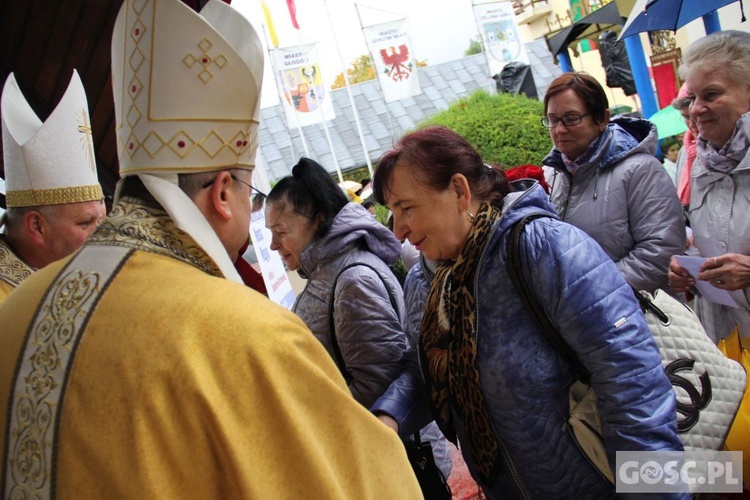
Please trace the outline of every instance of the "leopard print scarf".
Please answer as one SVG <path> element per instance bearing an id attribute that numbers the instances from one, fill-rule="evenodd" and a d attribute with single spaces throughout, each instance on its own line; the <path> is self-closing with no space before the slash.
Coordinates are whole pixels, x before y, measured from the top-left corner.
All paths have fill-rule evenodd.
<path id="1" fill-rule="evenodd" d="M 427 379 L 433 405 L 442 427 L 451 435 L 455 435 L 451 412 L 451 400 L 463 420 L 470 440 L 472 454 L 479 471 L 486 481 L 493 477 L 499 464 L 500 446 L 494 433 L 481 388 L 477 365 L 476 318 L 477 309 L 474 285 L 481 255 L 492 233 L 492 228 L 501 216 L 500 210 L 484 202 L 477 214 L 470 234 L 457 260 L 444 263 L 437 270 L 427 299 L 420 337 L 423 356 L 426 362 Z"/>

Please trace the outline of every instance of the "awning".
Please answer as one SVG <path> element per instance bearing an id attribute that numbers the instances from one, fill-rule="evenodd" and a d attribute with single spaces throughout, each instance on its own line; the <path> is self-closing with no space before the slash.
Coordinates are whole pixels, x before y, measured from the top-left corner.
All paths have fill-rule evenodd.
<path id="1" fill-rule="evenodd" d="M 605 30 L 618 28 L 622 26 L 626 20 L 629 10 L 622 15 L 617 1 L 613 1 L 595 11 L 569 26 L 550 36 L 545 36 L 549 49 L 555 57 L 572 43 L 585 39 L 590 38 Z M 634 0 L 629 3 L 634 3 Z"/>

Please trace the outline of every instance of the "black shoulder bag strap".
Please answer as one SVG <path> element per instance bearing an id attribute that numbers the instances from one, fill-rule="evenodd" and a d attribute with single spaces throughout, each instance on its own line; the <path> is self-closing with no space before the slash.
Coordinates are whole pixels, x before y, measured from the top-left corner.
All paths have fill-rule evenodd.
<path id="1" fill-rule="evenodd" d="M 516 223 L 507 241 L 507 269 L 521 300 L 527 309 L 535 319 L 547 339 L 558 351 L 562 353 L 572 368 L 576 379 L 588 383 L 591 374 L 582 364 L 573 350 L 565 341 L 546 315 L 540 304 L 536 301 L 532 291 L 523 274 L 520 252 L 520 239 L 526 225 L 532 220 L 543 217 L 549 217 L 545 214 L 539 213 L 526 216 Z"/>
<path id="2" fill-rule="evenodd" d="M 366 267 L 370 269 L 380 278 L 384 285 L 388 294 L 392 307 L 399 317 L 399 311 L 397 305 L 396 299 L 390 291 L 387 284 L 378 271 L 372 266 L 368 264 L 359 262 L 355 262 L 347 265 L 340 270 L 336 276 L 333 282 L 329 307 L 329 323 L 330 333 L 335 360 L 348 385 L 353 379 L 351 373 L 347 370 L 346 365 L 340 350 L 335 331 L 334 312 L 335 292 L 338 279 L 342 273 L 351 268 L 358 266 Z"/>

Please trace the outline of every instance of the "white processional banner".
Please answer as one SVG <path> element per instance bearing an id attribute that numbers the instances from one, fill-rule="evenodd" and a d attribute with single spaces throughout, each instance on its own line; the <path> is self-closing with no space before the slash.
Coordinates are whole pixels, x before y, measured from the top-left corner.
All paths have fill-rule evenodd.
<path id="1" fill-rule="evenodd" d="M 256 256 L 268 295 L 270 300 L 288 309 L 292 307 L 296 298 L 295 294 L 281 258 L 277 252 L 270 250 L 271 237 L 271 231 L 266 228 L 265 223 L 264 210 L 259 210 L 251 214 L 250 231 L 252 247 L 248 247 L 248 252 L 254 251 Z"/>
<path id="2" fill-rule="evenodd" d="M 495 75 L 500 73 L 505 65 L 514 61 L 518 61 L 529 64 L 529 60 L 523 42 L 520 37 L 511 1 L 478 4 L 474 4 L 474 11 L 479 30 L 482 36 L 489 68 L 490 75 Z"/>
<path id="3" fill-rule="evenodd" d="M 335 115 L 330 94 L 325 87 L 316 52 L 317 44 L 312 44 L 274 49 L 273 53 L 274 67 L 283 97 L 282 103 L 289 129 L 295 129 L 299 126 L 311 125 L 334 119 Z"/>
<path id="4" fill-rule="evenodd" d="M 363 30 L 386 103 L 417 95 L 421 93 L 417 72 L 416 60 L 407 28 L 406 19 L 365 27 Z"/>

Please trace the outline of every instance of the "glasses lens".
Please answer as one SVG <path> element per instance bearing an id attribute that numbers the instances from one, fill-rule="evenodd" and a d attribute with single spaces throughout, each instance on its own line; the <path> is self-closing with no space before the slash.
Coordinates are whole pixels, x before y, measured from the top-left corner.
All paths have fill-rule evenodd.
<path id="1" fill-rule="evenodd" d="M 563 116 L 561 120 L 565 126 L 573 126 L 578 124 L 581 123 L 582 119 L 582 115 L 578 114 L 570 114 L 572 115 L 567 115 Z"/>
<path id="2" fill-rule="evenodd" d="M 554 121 L 548 117 L 546 116 L 545 116 L 541 118 L 541 122 L 545 127 L 550 128 L 551 128 L 557 124 L 556 120 Z"/>

